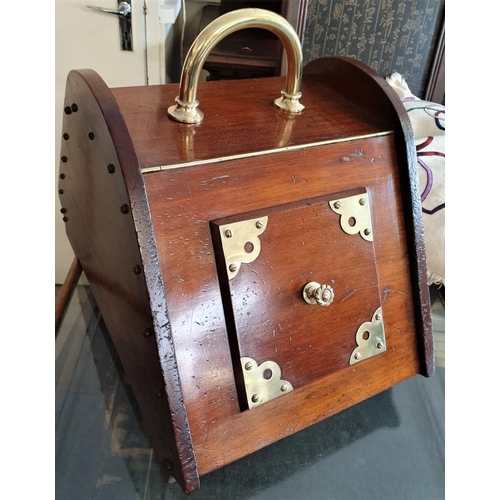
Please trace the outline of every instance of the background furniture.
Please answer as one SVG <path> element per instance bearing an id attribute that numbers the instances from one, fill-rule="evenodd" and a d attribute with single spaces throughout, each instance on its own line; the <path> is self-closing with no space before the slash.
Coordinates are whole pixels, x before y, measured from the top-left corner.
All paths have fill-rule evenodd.
<path id="1" fill-rule="evenodd" d="M 204 68 L 210 75 L 207 80 L 253 78 L 271 76 L 283 74 L 283 56 L 282 45 L 275 34 L 261 29 L 245 29 L 232 34 L 222 40 L 214 50 L 208 55 Z M 237 9 L 248 8 L 262 8 L 273 11 L 283 16 L 293 26 L 301 41 L 304 35 L 307 7 L 307 0 L 272 0 L 268 1 L 242 0 L 238 1 L 222 0 L 220 5 L 208 5 L 203 8 L 200 26 L 200 32 L 211 22 L 221 15 Z"/>

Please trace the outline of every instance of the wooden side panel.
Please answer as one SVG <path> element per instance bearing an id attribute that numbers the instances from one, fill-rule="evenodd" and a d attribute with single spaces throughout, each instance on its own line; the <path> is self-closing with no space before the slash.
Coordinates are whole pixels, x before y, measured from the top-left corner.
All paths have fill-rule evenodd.
<path id="1" fill-rule="evenodd" d="M 59 187 L 68 237 L 75 253 L 87 277 L 141 411 L 145 429 L 151 441 L 157 460 L 161 463 L 166 474 L 173 475 L 187 492 L 198 489 L 199 481 L 177 371 L 175 356 L 170 339 L 168 324 L 157 311 L 165 309 L 161 279 L 154 272 L 154 263 L 148 256 L 155 253 L 154 239 L 149 239 L 147 248 L 141 248 L 138 239 L 148 237 L 149 215 L 145 198 L 140 192 L 142 182 L 134 149 L 114 99 L 104 83 L 93 71 L 86 70 L 80 72 L 72 71 L 68 77 L 65 104 Z M 135 183 L 130 182 L 136 172 Z"/>
<path id="2" fill-rule="evenodd" d="M 400 174 L 393 136 L 386 136 L 258 157 L 145 174 L 145 181 L 166 289 L 172 330 L 186 406 L 200 474 L 204 474 L 250 453 L 339 411 L 418 373 L 420 368 L 403 208 Z M 224 217 L 361 187 L 367 188 L 371 201 L 375 257 L 386 331 L 387 351 L 366 361 L 324 376 L 264 405 L 245 411 L 240 410 L 210 228 L 210 222 Z M 253 315 L 267 319 L 259 306 L 266 298 L 270 283 L 261 281 L 256 276 L 254 287 L 245 295 L 254 301 Z M 338 291 L 337 301 L 347 300 L 352 290 L 346 288 Z M 301 351 L 297 350 L 293 354 L 298 360 Z"/>

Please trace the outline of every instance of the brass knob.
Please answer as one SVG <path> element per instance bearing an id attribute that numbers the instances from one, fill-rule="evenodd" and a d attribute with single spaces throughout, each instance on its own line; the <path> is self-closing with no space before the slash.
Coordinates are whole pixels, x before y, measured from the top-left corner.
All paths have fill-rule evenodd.
<path id="1" fill-rule="evenodd" d="M 310 282 L 305 285 L 303 292 L 303 297 L 306 302 L 313 305 L 316 304 L 320 306 L 325 307 L 329 306 L 333 301 L 334 297 L 334 293 L 333 288 L 329 285 L 324 284 L 322 285 L 316 282 Z"/>

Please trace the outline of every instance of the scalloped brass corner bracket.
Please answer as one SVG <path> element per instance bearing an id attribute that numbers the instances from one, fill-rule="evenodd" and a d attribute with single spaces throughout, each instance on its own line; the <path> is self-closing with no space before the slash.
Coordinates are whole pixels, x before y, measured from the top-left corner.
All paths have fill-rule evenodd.
<path id="1" fill-rule="evenodd" d="M 364 240 L 373 242 L 373 238 L 369 198 L 366 192 L 365 193 L 331 201 L 329 203 L 330 208 L 336 213 L 340 215 L 340 224 L 343 231 L 349 235 L 353 235 L 359 233 Z"/>
<path id="2" fill-rule="evenodd" d="M 281 379 L 281 370 L 278 364 L 272 361 L 265 361 L 259 365 L 255 360 L 249 357 L 241 357 L 241 363 L 244 376 L 244 380 L 247 399 L 249 410 L 284 395 L 289 392 L 293 391 L 293 387 L 290 382 Z"/>
<path id="3" fill-rule="evenodd" d="M 268 216 L 258 218 L 219 226 L 220 236 L 229 280 L 233 279 L 238 273 L 242 263 L 250 263 L 256 260 L 260 253 L 261 247 L 261 243 L 259 237 L 266 229 L 268 221 Z"/>
<path id="4" fill-rule="evenodd" d="M 378 307 L 374 313 L 371 320 L 360 325 L 356 333 L 356 340 L 357 346 L 353 351 L 350 357 L 350 365 L 357 363 L 386 351 L 386 344 L 384 327 L 381 307 Z"/>

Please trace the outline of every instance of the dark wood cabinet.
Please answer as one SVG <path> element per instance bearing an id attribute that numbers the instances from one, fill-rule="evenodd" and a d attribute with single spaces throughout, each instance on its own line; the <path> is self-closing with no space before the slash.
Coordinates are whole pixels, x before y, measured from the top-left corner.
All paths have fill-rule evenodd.
<path id="1" fill-rule="evenodd" d="M 236 79 L 275 76 L 283 74 L 282 68 L 284 59 L 281 44 L 276 35 L 266 30 L 250 28 L 235 32 L 220 42 L 207 58 L 203 69 L 209 72 L 208 80 Z M 209 24 L 218 17 L 231 11 L 244 8 L 263 8 L 277 13 L 283 16 L 293 27 L 302 42 L 304 31 L 308 4 L 307 0 L 285 0 L 257 1 L 248 0 L 234 1 L 228 1 L 222 0 L 220 5 L 207 5 L 203 10 L 200 26 L 200 32 Z"/>
<path id="2" fill-rule="evenodd" d="M 439 38 L 434 57 L 434 60 L 431 68 L 424 98 L 425 100 L 438 103 L 445 105 L 445 25 L 444 22 L 440 33 Z M 444 298 L 444 286 L 442 292 Z"/>

